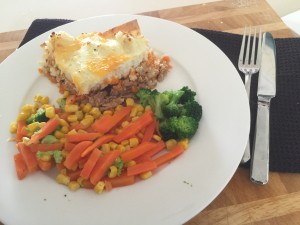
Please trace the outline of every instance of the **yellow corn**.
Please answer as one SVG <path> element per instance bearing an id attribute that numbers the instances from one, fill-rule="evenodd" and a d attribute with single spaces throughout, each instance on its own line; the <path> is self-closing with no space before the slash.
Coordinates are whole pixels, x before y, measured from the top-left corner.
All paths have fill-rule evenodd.
<path id="1" fill-rule="evenodd" d="M 70 181 L 68 184 L 68 188 L 72 191 L 76 191 L 80 188 L 80 184 L 78 182 L 74 181 Z"/>
<path id="2" fill-rule="evenodd" d="M 130 98 L 127 98 L 126 101 L 126 105 L 129 106 L 133 106 L 135 103 L 134 99 Z"/>
<path id="3" fill-rule="evenodd" d="M 187 138 L 181 140 L 180 139 L 179 144 L 181 144 L 185 150 L 188 148 L 189 144 L 189 139 Z"/>
<path id="4" fill-rule="evenodd" d="M 20 112 L 17 118 L 17 121 L 22 121 L 27 119 L 30 115 L 30 113 L 28 112 Z"/>
<path id="5" fill-rule="evenodd" d="M 69 134 L 76 134 L 78 132 L 74 129 L 72 129 L 72 130 L 67 133 Z"/>
<path id="6" fill-rule="evenodd" d="M 67 169 L 65 168 L 60 170 L 60 174 L 67 175 Z"/>
<path id="7" fill-rule="evenodd" d="M 145 172 L 139 175 L 139 177 L 144 180 L 145 180 L 151 177 L 152 175 L 152 171 L 147 171 L 149 172 Z"/>
<path id="8" fill-rule="evenodd" d="M 64 136 L 66 135 L 62 132 L 58 130 L 57 129 L 54 133 L 54 136 L 58 139 L 66 137 Z"/>
<path id="9" fill-rule="evenodd" d="M 40 128 L 39 122 L 34 122 L 30 124 L 27 126 L 27 127 L 30 132 L 34 132 L 38 129 Z"/>
<path id="10" fill-rule="evenodd" d="M 10 129 L 9 130 L 11 134 L 12 134 L 16 133 L 17 129 L 17 123 L 16 122 L 12 122 L 10 125 Z"/>
<path id="11" fill-rule="evenodd" d="M 80 129 L 76 132 L 79 133 L 89 133 L 87 131 Z"/>
<path id="12" fill-rule="evenodd" d="M 118 170 L 116 166 L 110 166 L 108 176 L 109 178 L 113 178 L 117 176 L 117 174 Z"/>
<path id="13" fill-rule="evenodd" d="M 139 143 L 139 142 L 138 138 L 130 138 L 129 141 L 129 146 L 132 147 L 136 147 Z"/>
<path id="14" fill-rule="evenodd" d="M 96 193 L 101 194 L 103 192 L 105 185 L 106 184 L 102 181 L 100 181 L 95 185 L 94 190 Z"/>
<path id="15" fill-rule="evenodd" d="M 105 153 L 109 152 L 111 149 L 110 150 L 110 145 L 108 144 L 103 144 L 101 147 L 102 152 Z"/>
<path id="16" fill-rule="evenodd" d="M 53 158 L 52 157 L 50 154 L 44 153 L 46 154 L 42 154 L 40 158 L 40 160 L 45 161 L 49 161 Z"/>
<path id="17" fill-rule="evenodd" d="M 78 120 L 77 116 L 75 115 L 69 115 L 67 118 L 68 122 L 77 122 Z"/>
<path id="18" fill-rule="evenodd" d="M 115 111 L 118 111 L 124 107 L 122 105 L 118 105 L 115 107 Z"/>
<path id="19" fill-rule="evenodd" d="M 123 128 L 129 125 L 129 121 L 123 121 L 121 125 L 122 129 Z"/>
<path id="20" fill-rule="evenodd" d="M 61 132 L 65 133 L 65 134 L 69 132 L 69 130 L 68 126 L 62 126 L 60 130 Z"/>
<path id="21" fill-rule="evenodd" d="M 21 110 L 24 112 L 27 112 L 32 113 L 34 109 L 33 105 L 27 104 L 25 104 L 22 108 Z"/>
<path id="22" fill-rule="evenodd" d="M 145 108 L 140 104 L 136 104 L 135 107 L 136 107 L 138 112 L 144 112 Z"/>
<path id="23" fill-rule="evenodd" d="M 67 98 L 69 95 L 69 91 L 64 91 L 63 96 L 65 98 Z"/>
<path id="24" fill-rule="evenodd" d="M 45 122 L 40 122 L 39 124 L 39 128 L 41 128 L 47 123 Z"/>
<path id="25" fill-rule="evenodd" d="M 69 177 L 66 175 L 61 173 L 57 175 L 56 178 L 56 182 L 60 184 L 68 185 L 70 182 L 70 177 Z"/>
<path id="26" fill-rule="evenodd" d="M 65 143 L 66 142 L 66 138 L 64 137 L 62 138 L 60 138 L 59 141 L 61 143 Z"/>
<path id="27" fill-rule="evenodd" d="M 161 140 L 161 137 L 158 135 L 154 134 L 153 137 L 154 140 L 159 141 Z"/>
<path id="28" fill-rule="evenodd" d="M 72 113 L 73 113 L 79 110 L 79 106 L 75 104 L 66 104 L 65 107 L 65 112 Z"/>
<path id="29" fill-rule="evenodd" d="M 51 118 L 55 117 L 55 114 L 56 116 L 55 110 L 53 106 L 49 107 L 48 106 L 45 110 L 45 114 L 47 118 Z"/>
<path id="30" fill-rule="evenodd" d="M 66 156 L 70 153 L 64 149 L 61 151 L 61 154 L 64 159 L 65 157 L 66 159 Z"/>
<path id="31" fill-rule="evenodd" d="M 114 142 L 110 142 L 109 145 L 111 150 L 115 150 L 117 148 L 118 144 Z"/>
<path id="32" fill-rule="evenodd" d="M 136 165 L 136 161 L 132 160 L 126 163 L 127 168 L 128 167 Z"/>
<path id="33" fill-rule="evenodd" d="M 91 115 L 96 119 L 98 119 L 100 117 L 101 113 L 99 109 L 100 108 L 94 107 L 90 110 L 89 114 Z"/>
<path id="34" fill-rule="evenodd" d="M 85 115 L 87 116 L 80 121 L 80 122 L 84 129 L 88 128 L 94 121 L 94 118 L 92 116 L 88 115 Z"/>
<path id="35" fill-rule="evenodd" d="M 134 117 L 137 116 L 138 111 L 137 108 L 138 107 L 133 107 L 130 114 L 130 117 Z"/>
<path id="36" fill-rule="evenodd" d="M 83 182 L 85 179 L 81 177 L 78 177 L 77 181 L 82 188 L 83 186 Z"/>
<path id="37" fill-rule="evenodd" d="M 40 103 L 44 105 L 44 104 L 48 104 L 49 102 L 49 97 L 47 96 L 43 97 L 42 97 L 40 101 Z"/>
<path id="38" fill-rule="evenodd" d="M 129 144 L 129 140 L 125 140 L 121 142 L 121 145 L 125 146 Z"/>
<path id="39" fill-rule="evenodd" d="M 124 152 L 126 150 L 125 146 L 122 145 L 118 145 L 116 149 L 120 151 L 120 152 Z"/>
<path id="40" fill-rule="evenodd" d="M 78 120 L 82 120 L 84 116 L 84 115 L 83 111 L 79 110 L 80 111 L 76 111 L 75 114 L 77 116 Z"/>
<path id="41" fill-rule="evenodd" d="M 174 139 L 170 139 L 165 142 L 166 146 L 167 149 L 170 150 L 177 144 L 177 141 Z"/>
<path id="42" fill-rule="evenodd" d="M 92 107 L 93 106 L 89 103 L 87 103 L 82 107 L 82 111 L 85 113 L 87 113 L 91 111 Z"/>
<path id="43" fill-rule="evenodd" d="M 143 112 L 137 112 L 136 116 L 137 115 L 139 117 L 145 113 Z"/>
<path id="44" fill-rule="evenodd" d="M 113 115 L 113 111 L 109 110 L 105 110 L 103 113 L 103 115 Z"/>
<path id="45" fill-rule="evenodd" d="M 34 98 L 34 102 L 38 103 L 42 103 L 41 102 L 43 98 L 43 96 L 39 95 L 35 95 Z"/>

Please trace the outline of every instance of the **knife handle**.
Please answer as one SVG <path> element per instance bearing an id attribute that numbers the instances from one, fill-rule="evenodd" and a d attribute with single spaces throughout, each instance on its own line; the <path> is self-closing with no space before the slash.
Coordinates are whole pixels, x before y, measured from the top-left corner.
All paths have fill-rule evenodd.
<path id="1" fill-rule="evenodd" d="M 256 127 L 253 147 L 252 160 L 250 171 L 250 177 L 252 182 L 259 184 L 265 184 L 268 182 L 269 174 L 269 119 L 270 103 L 270 99 L 266 101 L 259 101 L 258 104 L 257 114 Z"/>

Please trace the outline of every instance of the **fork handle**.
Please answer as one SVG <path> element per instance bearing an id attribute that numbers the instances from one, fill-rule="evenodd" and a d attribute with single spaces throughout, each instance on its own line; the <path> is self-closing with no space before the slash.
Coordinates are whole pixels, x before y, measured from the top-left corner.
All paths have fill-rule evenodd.
<path id="1" fill-rule="evenodd" d="M 250 98 L 251 83 L 252 73 L 249 73 L 249 72 L 245 74 L 245 87 L 249 100 Z"/>

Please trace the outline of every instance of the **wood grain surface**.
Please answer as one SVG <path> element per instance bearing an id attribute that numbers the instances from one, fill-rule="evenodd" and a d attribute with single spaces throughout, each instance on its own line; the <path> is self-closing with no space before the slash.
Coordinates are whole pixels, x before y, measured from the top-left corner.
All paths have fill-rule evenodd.
<path id="1" fill-rule="evenodd" d="M 266 186 L 254 185 L 249 179 L 249 170 L 242 168 L 238 168 L 231 180 L 225 188 L 220 194 L 208 207 L 186 223 L 185 225 L 256 225 L 300 225 L 300 174 L 277 173 L 271 172 L 269 182 Z M 251 0 L 247 1 L 239 0 L 226 0 L 211 3 L 188 6 L 149 12 L 144 12 L 139 14 L 157 17 L 173 21 L 179 23 L 188 27 L 209 29 L 234 33 L 242 34 L 245 25 L 250 26 L 262 26 L 264 31 L 270 31 L 275 38 L 299 37 L 295 33 L 288 28 L 265 0 Z M 21 41 L 27 30 L 20 30 L 4 33 L 0 33 L 0 63 L 15 50 Z"/>

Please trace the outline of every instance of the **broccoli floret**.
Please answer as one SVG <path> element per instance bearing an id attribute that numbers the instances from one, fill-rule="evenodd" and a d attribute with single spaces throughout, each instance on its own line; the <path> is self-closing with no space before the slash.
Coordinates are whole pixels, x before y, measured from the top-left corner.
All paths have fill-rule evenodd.
<path id="1" fill-rule="evenodd" d="M 149 101 L 149 96 L 151 95 L 152 91 L 150 89 L 142 88 L 136 93 L 136 95 L 139 99 L 140 103 L 144 106 L 150 105 L 149 104 L 148 99 Z"/>
<path id="2" fill-rule="evenodd" d="M 190 101 L 194 101 L 195 95 L 196 97 L 196 92 L 192 91 L 189 87 L 185 86 L 180 89 L 180 90 L 184 92 L 184 93 L 181 97 L 179 101 L 179 103 L 183 104 Z"/>
<path id="3" fill-rule="evenodd" d="M 171 117 L 161 123 L 159 128 L 162 136 L 163 140 L 176 139 L 182 139 L 186 138 L 191 139 L 195 134 L 198 128 L 198 121 L 191 117 L 185 116 L 180 116 L 178 117 Z"/>
<path id="4" fill-rule="evenodd" d="M 195 120 L 199 122 L 202 116 L 202 107 L 198 102 L 194 101 L 189 101 L 182 106 L 181 115 L 183 115 L 194 118 Z"/>
<path id="5" fill-rule="evenodd" d="M 165 94 L 168 96 L 169 100 L 168 104 L 162 106 L 162 111 L 165 117 L 168 118 L 174 116 L 179 116 L 181 112 L 181 108 L 179 104 L 178 103 L 180 99 L 184 93 L 184 92 L 179 90 L 177 91 L 166 91 L 162 93 Z"/>
<path id="6" fill-rule="evenodd" d="M 40 107 L 36 113 L 31 115 L 26 121 L 26 123 L 27 125 L 32 123 L 35 122 L 47 122 L 49 120 L 46 116 L 45 109 L 41 108 Z"/>

